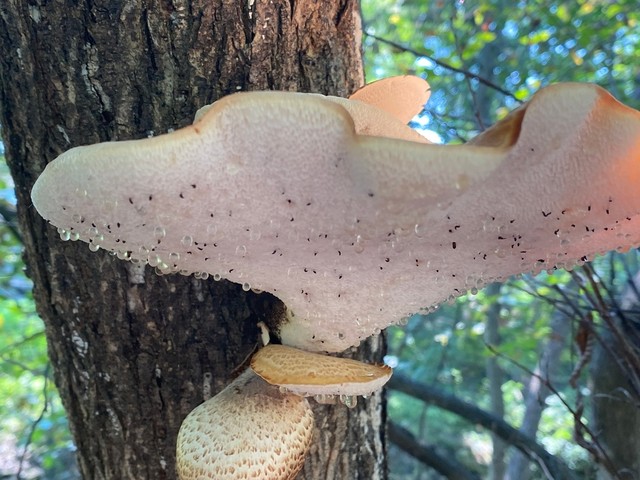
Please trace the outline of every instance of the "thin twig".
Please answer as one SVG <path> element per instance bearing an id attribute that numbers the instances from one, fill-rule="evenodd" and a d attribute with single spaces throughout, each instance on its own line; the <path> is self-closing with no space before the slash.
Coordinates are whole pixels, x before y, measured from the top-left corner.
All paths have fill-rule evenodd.
<path id="1" fill-rule="evenodd" d="M 470 76 L 465 75 L 465 82 L 470 95 L 473 107 L 474 115 L 476 119 L 477 125 L 481 132 L 487 129 L 483 120 L 476 92 L 473 87 Z M 462 62 L 463 55 L 462 49 L 459 43 L 458 37 L 456 34 L 456 29 L 450 24 L 454 41 L 455 49 Z"/>
<path id="2" fill-rule="evenodd" d="M 625 273 L 627 276 L 627 282 L 628 287 L 632 290 L 637 300 L 636 303 L 640 303 L 640 292 L 634 280 L 634 275 L 630 270 L 628 263 L 624 260 L 622 263 Z"/>
<path id="3" fill-rule="evenodd" d="M 18 226 L 17 215 L 15 206 L 5 201 L 0 201 L 0 214 L 4 219 L 4 223 L 15 238 L 20 244 L 24 243 L 21 233 Z"/>
<path id="4" fill-rule="evenodd" d="M 0 359 L 2 362 L 16 366 L 22 370 L 26 372 L 28 372 L 34 376 L 39 376 L 43 373 L 35 369 L 33 369 L 23 363 L 20 362 L 4 356 L 0 354 Z"/>
<path id="5" fill-rule="evenodd" d="M 490 88 L 514 100 L 519 103 L 523 103 L 514 94 L 485 78 L 470 71 L 459 68 L 437 59 L 428 54 L 403 45 L 399 43 L 378 36 L 366 31 L 362 34 L 379 42 L 390 46 L 404 52 L 410 53 L 418 57 L 423 57 L 429 60 L 435 64 L 441 67 L 457 73 L 463 74 L 467 78 L 471 78 L 476 80 Z"/>
<path id="6" fill-rule="evenodd" d="M 39 424 L 44 418 L 49 406 L 48 387 L 50 365 L 48 362 L 44 374 L 44 385 L 43 390 L 44 404 L 39 416 L 32 424 L 25 444 L 21 455 L 19 459 L 19 463 L 18 470 L 16 474 L 16 480 L 21 480 L 22 471 L 25 463 L 27 453 L 32 441 L 35 432 Z"/>
<path id="7" fill-rule="evenodd" d="M 37 332 L 11 344 L 0 350 L 0 357 L 6 353 L 16 349 L 17 348 L 44 335 L 45 334 L 44 330 L 40 330 L 42 331 Z"/>
<path id="8" fill-rule="evenodd" d="M 626 365 L 619 363 L 620 367 L 629 374 L 631 382 L 636 390 L 636 394 L 640 394 L 640 360 L 631 347 L 624 334 L 620 329 L 610 314 L 605 301 L 602 296 L 595 272 L 588 263 L 582 269 L 588 283 L 591 288 L 591 292 L 583 286 L 585 295 L 590 301 L 595 310 L 605 322 L 611 333 L 614 337 L 617 345 L 622 351 L 613 357 L 618 361 L 625 361 Z M 578 282 L 580 278 L 576 272 L 575 277 Z"/>
<path id="9" fill-rule="evenodd" d="M 555 388 L 549 380 L 543 377 L 516 360 L 502 353 L 489 344 L 485 343 L 485 347 L 491 351 L 495 355 L 511 363 L 531 376 L 536 378 L 553 394 L 557 397 L 567 410 L 574 418 L 576 431 L 583 431 L 589 434 L 592 439 L 592 443 L 596 447 L 599 454 L 594 456 L 596 460 L 600 461 L 615 478 L 620 478 L 615 475 L 615 470 L 613 462 L 599 442 L 594 432 L 583 422 L 582 417 L 562 396 L 559 391 Z"/>

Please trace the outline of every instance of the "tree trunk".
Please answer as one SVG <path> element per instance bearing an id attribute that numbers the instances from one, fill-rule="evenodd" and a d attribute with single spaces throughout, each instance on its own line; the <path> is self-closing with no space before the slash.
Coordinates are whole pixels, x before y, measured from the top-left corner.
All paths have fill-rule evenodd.
<path id="1" fill-rule="evenodd" d="M 34 297 L 44 322 L 56 381 L 78 449 L 79 467 L 85 479 L 175 479 L 175 440 L 182 419 L 207 396 L 222 389 L 253 349 L 258 335 L 257 321 L 268 321 L 282 306 L 273 296 L 246 293 L 236 284 L 175 276 L 156 276 L 151 269 L 125 263 L 103 252 L 91 253 L 85 244 L 60 241 L 54 228 L 45 224 L 32 207 L 29 196 L 32 185 L 46 163 L 73 146 L 103 141 L 145 137 L 189 124 L 197 108 L 228 94 L 247 89 L 281 89 L 347 95 L 362 84 L 359 11 L 356 0 L 311 1 L 259 0 L 113 0 L 79 1 L 5 0 L 0 4 L 0 90 L 1 118 L 7 159 L 14 177 L 28 272 L 35 284 Z M 385 479 L 384 406 L 381 396 L 375 396 L 352 410 L 340 406 L 316 408 L 317 438 L 300 479 Z M 356 355 L 380 362 L 383 352 L 380 340 L 372 340 Z"/>
<path id="2" fill-rule="evenodd" d="M 504 401 L 502 391 L 503 379 L 504 375 L 496 357 L 492 356 L 487 358 L 486 367 L 486 371 L 489 391 L 490 407 L 490 412 L 500 419 L 504 419 Z M 500 335 L 499 330 L 501 305 L 499 296 L 502 286 L 500 283 L 493 283 L 486 287 L 486 295 L 494 299 L 486 315 L 486 328 L 484 336 L 485 342 L 493 347 L 498 348 L 500 343 Z M 488 478 L 491 480 L 500 480 L 503 478 L 505 469 L 505 457 L 507 449 L 507 443 L 494 433 L 491 434 L 493 448 L 492 459 L 489 469 Z"/>
<path id="3" fill-rule="evenodd" d="M 533 439 L 536 439 L 540 421 L 546 405 L 546 399 L 551 393 L 545 382 L 553 383 L 553 377 L 556 373 L 557 367 L 561 365 L 561 356 L 566 347 L 566 340 L 572 329 L 572 323 L 563 310 L 555 309 L 550 324 L 550 333 L 541 354 L 537 365 L 534 371 L 535 375 L 530 377 L 524 392 L 525 404 L 525 413 L 519 430 Z M 504 480 L 528 480 L 531 476 L 531 471 L 529 467 L 530 461 L 521 451 L 513 451 Z M 571 283 L 572 287 L 575 288 L 575 284 Z"/>
<path id="4" fill-rule="evenodd" d="M 622 314 L 614 319 L 615 325 L 620 331 L 621 338 L 614 334 L 610 327 L 599 331 L 600 341 L 595 346 L 590 370 L 593 390 L 592 401 L 593 429 L 610 462 L 610 468 L 599 464 L 598 480 L 637 480 L 640 476 L 640 396 L 635 382 L 640 374 L 624 354 L 624 348 L 620 340 L 627 342 L 627 348 L 636 358 L 640 358 L 640 322 L 637 314 L 640 304 L 640 273 L 636 273 L 629 281 L 629 285 L 619 302 Z"/>

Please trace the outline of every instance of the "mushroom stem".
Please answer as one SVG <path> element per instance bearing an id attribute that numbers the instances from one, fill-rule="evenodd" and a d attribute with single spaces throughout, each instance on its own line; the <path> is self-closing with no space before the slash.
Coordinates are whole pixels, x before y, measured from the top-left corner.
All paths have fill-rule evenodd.
<path id="1" fill-rule="evenodd" d="M 185 419 L 180 429 L 177 441 L 177 471 L 180 480 L 193 480 L 207 478 L 222 480 L 260 479 L 269 480 L 292 480 L 301 469 L 312 440 L 314 422 L 313 415 L 307 399 L 293 394 L 279 392 L 278 388 L 270 385 L 248 369 L 217 395 L 194 409 Z"/>

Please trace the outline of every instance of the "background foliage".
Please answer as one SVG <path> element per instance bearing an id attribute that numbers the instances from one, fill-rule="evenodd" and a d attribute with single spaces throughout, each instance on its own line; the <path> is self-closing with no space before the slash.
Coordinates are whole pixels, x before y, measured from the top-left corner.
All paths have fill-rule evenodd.
<path id="1" fill-rule="evenodd" d="M 63 409 L 53 383 L 48 363 L 44 326 L 36 314 L 31 292 L 31 283 L 25 276 L 21 253 L 22 248 L 19 234 L 14 223 L 15 198 L 13 192 L 13 185 L 4 158 L 0 156 L 0 210 L 3 220 L 0 224 L 0 426 L 0 478 L 36 478 L 66 480 L 76 478 L 73 454 L 74 449 Z"/>
<path id="2" fill-rule="evenodd" d="M 605 87 L 626 104 L 640 108 L 640 17 L 635 0 L 524 1 L 490 0 L 363 0 L 364 40 L 367 81 L 399 74 L 416 74 L 429 79 L 433 94 L 424 112 L 415 119 L 415 127 L 429 130 L 428 136 L 447 143 L 464 142 L 508 113 L 544 85 L 559 81 L 595 82 Z M 389 329 L 389 363 L 397 366 L 397 372 L 423 383 L 434 385 L 502 418 L 517 428 L 524 417 L 526 388 L 554 327 L 554 313 L 566 312 L 564 345 L 549 381 L 557 392 L 547 397 L 536 437 L 547 450 L 560 457 L 583 478 L 594 476 L 594 464 L 588 452 L 574 441 L 574 413 L 570 408 L 590 395 L 587 371 L 583 372 L 575 389 L 567 382 L 580 356 L 570 339 L 577 331 L 577 317 L 593 308 L 584 300 L 588 288 L 575 283 L 581 279 L 564 272 L 552 272 L 533 278 L 525 277 L 462 298 L 427 317 L 413 316 L 403 327 Z M 48 367 L 44 328 L 35 313 L 28 279 L 24 276 L 19 235 L 12 222 L 14 202 L 11 179 L 3 165 L 0 178 L 0 292 L 0 478 L 36 478 L 62 480 L 78 478 L 73 465 L 73 445 Z M 495 454 L 490 432 L 458 416 L 392 389 L 388 400 L 391 421 L 409 430 L 417 445 L 436 445 L 435 452 L 456 461 L 478 477 L 490 477 Z M 612 297 L 619 296 L 638 267 L 637 252 L 624 256 L 615 253 L 595 262 L 593 273 L 605 285 Z M 398 448 L 390 456 L 392 478 L 432 479 L 439 475 Z M 502 411 L 496 411 L 495 398 L 496 380 L 488 375 L 490 365 L 496 367 Z M 530 466 L 533 478 L 545 478 L 537 467 Z M 494 326 L 498 334 L 497 340 L 488 336 Z M 496 318 L 496 325 L 489 325 L 488 318 Z"/>
<path id="3" fill-rule="evenodd" d="M 365 59 L 367 81 L 391 75 L 416 74 L 427 78 L 433 91 L 424 112 L 414 120 L 415 127 L 428 129 L 427 137 L 447 143 L 464 142 L 498 120 L 546 84 L 562 81 L 594 82 L 606 88 L 621 101 L 636 108 L 640 107 L 640 17 L 634 1 L 553 1 L 459 0 L 455 1 L 365 0 L 363 4 Z M 550 335 L 562 335 L 563 346 L 550 381 L 558 393 L 542 399 L 544 407 L 537 437 L 549 452 L 559 455 L 582 479 L 594 476 L 594 461 L 574 438 L 574 412 L 570 409 L 590 396 L 588 375 L 584 372 L 576 389 L 567 383 L 580 355 L 571 339 L 577 333 L 580 316 L 594 309 L 585 299 L 585 290 L 571 284 L 573 277 L 565 272 L 549 272 L 534 279 L 524 277 L 461 299 L 427 317 L 412 317 L 404 328 L 389 328 L 390 362 L 397 362 L 397 371 L 426 384 L 433 384 L 488 411 L 496 411 L 491 392 L 498 388 L 502 403 L 495 413 L 517 427 L 524 418 L 526 390 Z M 389 417 L 411 431 L 416 440 L 431 446 L 444 457 L 453 458 L 480 477 L 501 478 L 492 464 L 495 460 L 490 433 L 457 416 L 393 390 L 389 397 Z M 625 256 L 613 254 L 594 263 L 594 275 L 599 278 L 612 298 L 619 298 L 631 274 L 637 271 L 637 251 Z M 392 478 L 438 478 L 434 472 L 400 451 L 390 455 Z M 497 339 L 488 341 L 488 318 L 497 315 Z M 488 376 L 488 365 L 493 361 L 499 374 L 499 385 Z M 554 322 L 554 315 L 563 307 L 572 309 L 564 319 Z M 530 473 L 536 478 L 546 478 L 534 465 Z M 508 463 L 510 452 L 500 461 Z"/>

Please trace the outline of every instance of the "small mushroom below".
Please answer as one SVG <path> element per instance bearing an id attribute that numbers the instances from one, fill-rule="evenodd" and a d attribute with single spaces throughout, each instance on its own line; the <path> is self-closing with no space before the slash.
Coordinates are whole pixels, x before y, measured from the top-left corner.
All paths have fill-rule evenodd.
<path id="1" fill-rule="evenodd" d="M 306 398 L 293 394 L 280 392 L 278 388 L 268 384 L 248 369 L 217 395 L 194 409 L 182 423 L 177 440 L 177 471 L 180 480 L 195 480 L 207 478 L 221 480 L 261 479 L 266 480 L 292 480 L 302 468 L 312 440 L 314 424 L 313 413 Z"/>

